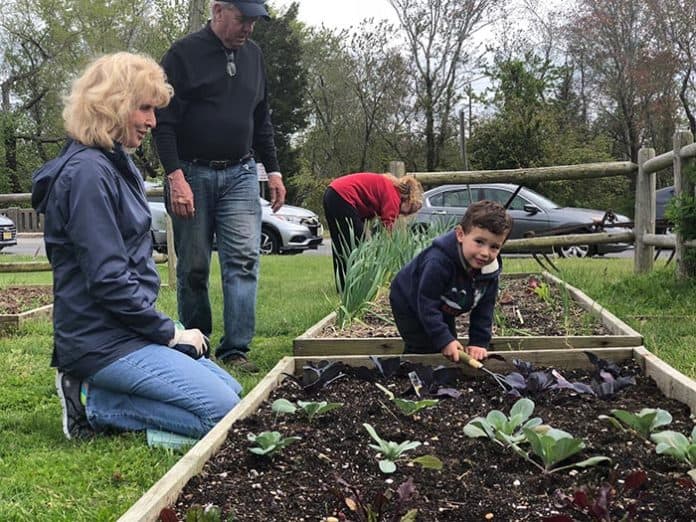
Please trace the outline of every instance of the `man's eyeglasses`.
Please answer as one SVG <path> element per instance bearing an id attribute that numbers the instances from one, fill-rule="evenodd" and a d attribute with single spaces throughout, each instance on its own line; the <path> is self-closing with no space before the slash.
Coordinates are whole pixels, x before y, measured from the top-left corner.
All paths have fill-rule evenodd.
<path id="1" fill-rule="evenodd" d="M 237 73 L 237 69 L 235 60 L 235 56 L 233 51 L 227 53 L 227 59 L 226 68 L 227 74 L 231 77 L 235 77 Z"/>

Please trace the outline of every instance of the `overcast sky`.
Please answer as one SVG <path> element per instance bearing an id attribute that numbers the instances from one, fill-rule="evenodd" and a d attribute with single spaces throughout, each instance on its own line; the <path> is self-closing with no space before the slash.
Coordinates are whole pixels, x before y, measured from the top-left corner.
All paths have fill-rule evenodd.
<path id="1" fill-rule="evenodd" d="M 386 19 L 395 22 L 396 16 L 393 9 L 387 0 L 350 0 L 346 1 L 328 0 L 296 0 L 299 4 L 299 19 L 309 25 L 316 26 L 325 25 L 332 28 L 346 28 L 352 25 L 358 25 L 364 18 Z M 293 0 L 270 0 L 270 5 L 284 8 L 290 4 Z"/>

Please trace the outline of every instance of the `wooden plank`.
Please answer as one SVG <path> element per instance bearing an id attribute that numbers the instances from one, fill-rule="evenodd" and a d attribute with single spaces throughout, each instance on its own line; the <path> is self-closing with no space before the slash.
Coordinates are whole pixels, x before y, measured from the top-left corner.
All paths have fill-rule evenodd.
<path id="1" fill-rule="evenodd" d="M 668 397 L 675 399 L 688 405 L 693 415 L 696 414 L 696 383 L 691 379 L 666 363 L 642 346 L 635 349 L 635 357 L 641 359 L 645 374 L 653 379 L 662 392 Z"/>
<path id="2" fill-rule="evenodd" d="M 591 368 L 592 366 L 587 357 L 581 351 L 564 349 L 558 350 L 547 350 L 495 351 L 490 353 L 504 357 L 504 361 L 490 359 L 485 362 L 485 367 L 495 372 L 506 372 L 514 370 L 512 362 L 513 358 L 523 359 L 539 366 L 553 366 L 559 368 Z M 300 374 L 302 366 L 310 362 L 315 363 L 321 361 L 342 362 L 351 366 L 373 366 L 370 356 L 360 355 L 341 356 L 295 357 L 296 367 L 296 372 Z M 401 357 L 405 360 L 431 365 L 457 366 L 439 354 L 414 354 Z M 623 347 L 619 348 L 604 348 L 599 351 L 603 359 L 614 361 L 621 361 L 633 357 L 634 347 Z M 465 373 L 473 375 L 481 375 L 483 373 L 467 366 L 463 366 Z"/>
<path id="3" fill-rule="evenodd" d="M 621 232 L 611 233 L 606 232 L 594 233 L 569 234 L 549 236 L 543 236 L 509 240 L 503 245 L 502 252 L 508 252 L 525 251 L 532 247 L 570 246 L 580 244 L 601 244 L 624 243 L 632 243 L 635 237 L 633 231 L 625 231 Z"/>
<path id="4" fill-rule="evenodd" d="M 331 312 L 331 313 L 312 326 L 296 339 L 301 339 L 312 338 L 316 337 L 323 329 L 327 324 L 334 324 L 337 316 L 336 312 Z"/>
<path id="5" fill-rule="evenodd" d="M 283 373 L 293 373 L 295 369 L 295 363 L 292 357 L 284 357 L 251 391 L 238 405 L 234 408 L 204 437 L 194 446 L 156 483 L 125 513 L 119 518 L 119 522 L 148 522 L 157 520 L 160 512 L 163 508 L 174 503 L 179 494 L 189 479 L 199 473 L 208 460 L 225 441 L 230 428 L 236 421 L 253 413 L 283 379 Z"/>
<path id="6" fill-rule="evenodd" d="M 604 336 L 526 336 L 492 337 L 490 344 L 490 349 L 500 351 L 563 349 L 591 349 L 611 347 L 632 347 L 642 344 L 642 337 L 638 335 L 606 335 Z M 403 342 L 400 338 L 392 337 L 376 337 L 374 338 L 320 338 L 306 339 L 298 338 L 294 340 L 293 351 L 294 356 L 349 355 L 397 355 L 403 353 Z M 459 340 L 465 347 L 468 343 L 468 337 L 460 337 Z"/>
<path id="7" fill-rule="evenodd" d="M 420 183 L 438 185 L 449 183 L 484 183 L 499 182 L 528 184 L 533 181 L 546 181 L 564 179 L 586 179 L 616 176 L 631 176 L 637 172 L 637 165 L 631 162 L 616 162 L 591 163 L 574 165 L 565 165 L 516 169 L 472 171 L 424 172 L 411 172 L 407 174 L 413 174 Z"/>
<path id="8" fill-rule="evenodd" d="M 18 328 L 23 324 L 28 321 L 43 318 L 51 318 L 52 316 L 53 305 L 49 304 L 44 306 L 17 314 L 0 314 L 0 332 L 5 331 L 14 330 Z"/>
<path id="9" fill-rule="evenodd" d="M 549 273 L 544 271 L 544 277 L 552 281 L 559 286 L 564 286 L 569 292 L 576 302 L 587 311 L 600 319 L 603 325 L 609 329 L 613 334 L 633 336 L 641 339 L 637 345 L 641 345 L 643 339 L 640 333 L 634 330 L 605 308 L 578 289 Z"/>

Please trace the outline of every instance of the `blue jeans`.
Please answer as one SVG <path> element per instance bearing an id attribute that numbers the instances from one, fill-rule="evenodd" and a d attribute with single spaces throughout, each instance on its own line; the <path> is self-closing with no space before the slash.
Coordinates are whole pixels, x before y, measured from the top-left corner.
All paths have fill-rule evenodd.
<path id="1" fill-rule="evenodd" d="M 211 308 L 208 291 L 212 244 L 215 236 L 220 261 L 223 295 L 223 315 L 224 333 L 215 354 L 218 358 L 247 353 L 254 334 L 261 233 L 261 207 L 259 197 L 259 186 L 255 160 L 250 160 L 223 170 L 215 170 L 183 161 L 184 174 L 194 194 L 195 216 L 189 219 L 172 216 L 177 261 L 177 292 L 179 320 L 188 328 L 198 328 L 209 337 L 212 332 Z M 168 189 L 164 198 L 168 201 Z"/>
<path id="2" fill-rule="evenodd" d="M 112 363 L 87 379 L 88 387 L 86 410 L 89 423 L 98 431 L 118 430 L 123 431 L 136 431 L 150 429 L 162 430 L 196 438 L 202 437 L 240 401 L 241 386 L 231 375 L 206 358 L 195 360 L 177 351 L 164 346 L 152 344 L 144 347 Z"/>

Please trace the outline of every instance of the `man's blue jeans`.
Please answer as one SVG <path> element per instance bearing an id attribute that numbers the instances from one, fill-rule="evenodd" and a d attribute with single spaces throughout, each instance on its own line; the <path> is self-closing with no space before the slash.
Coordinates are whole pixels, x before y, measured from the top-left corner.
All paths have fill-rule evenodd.
<path id="1" fill-rule="evenodd" d="M 224 334 L 215 355 L 220 359 L 236 354 L 246 354 L 254 334 L 261 231 L 261 207 L 259 197 L 259 186 L 255 160 L 250 160 L 223 170 L 215 170 L 183 161 L 184 174 L 194 194 L 195 216 L 189 219 L 172 216 L 177 262 L 177 291 L 179 320 L 188 328 L 198 328 L 209 337 L 212 332 L 211 308 L 208 291 L 211 255 L 214 236 L 216 239 L 222 277 Z M 169 212 L 168 188 L 165 193 Z"/>
<path id="2" fill-rule="evenodd" d="M 202 437 L 239 402 L 242 387 L 230 374 L 206 358 L 195 360 L 182 353 L 164 346 L 152 344 L 144 347 L 112 363 L 87 379 L 88 387 L 86 410 L 89 422 L 98 431 L 118 430 L 123 431 L 135 431 L 153 429 L 171 432 L 194 438 Z"/>

